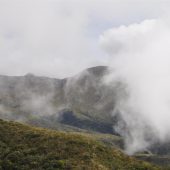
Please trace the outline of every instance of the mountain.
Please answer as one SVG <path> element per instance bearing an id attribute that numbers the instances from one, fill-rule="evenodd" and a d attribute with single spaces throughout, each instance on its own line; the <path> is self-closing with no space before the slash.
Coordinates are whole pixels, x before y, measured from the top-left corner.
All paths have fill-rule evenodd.
<path id="1" fill-rule="evenodd" d="M 4 76 L 0 76 L 0 117 L 6 119 L 23 121 L 42 126 L 57 129 L 61 127 L 61 126 L 65 129 L 70 129 L 71 126 L 75 130 L 76 128 L 86 130 L 88 130 L 105 133 L 116 133 L 112 127 L 113 125 L 114 119 L 111 115 L 114 106 L 115 98 L 115 92 L 112 88 L 106 87 L 102 80 L 104 76 L 110 70 L 104 66 L 97 66 L 99 67 L 90 68 L 73 77 L 65 79 L 55 79 L 43 77 L 39 77 L 29 74 L 25 76 L 17 77 Z"/>
<path id="2" fill-rule="evenodd" d="M 122 91 L 123 85 L 119 82 L 113 82 L 110 84 L 105 83 L 105 75 L 109 75 L 110 69 L 105 66 L 98 66 L 87 69 L 76 75 L 75 76 L 63 79 L 59 79 L 44 77 L 40 77 L 30 74 L 23 76 L 0 76 L 0 118 L 6 120 L 11 120 L 25 123 L 36 126 L 62 131 L 71 132 L 87 133 L 91 136 L 97 136 L 97 140 L 108 146 L 115 147 L 124 150 L 123 138 L 116 132 L 116 125 L 121 118 L 118 114 L 114 113 L 113 115 L 114 108 L 117 100 Z M 136 153 L 137 158 L 155 163 L 161 165 L 170 165 L 170 144 L 169 142 L 162 144 L 154 142 L 156 143 L 144 153 Z"/>
<path id="3" fill-rule="evenodd" d="M 77 170 L 81 169 L 92 170 L 109 170 L 113 169 L 118 170 L 159 170 L 159 168 L 143 161 L 139 161 L 131 157 L 124 155 L 120 150 L 106 146 L 99 142 L 98 142 L 93 138 L 82 134 L 58 132 L 56 131 L 33 127 L 10 121 L 10 122 L 0 120 L 0 169 L 17 170 L 55 170 L 60 170 L 73 169 Z"/>

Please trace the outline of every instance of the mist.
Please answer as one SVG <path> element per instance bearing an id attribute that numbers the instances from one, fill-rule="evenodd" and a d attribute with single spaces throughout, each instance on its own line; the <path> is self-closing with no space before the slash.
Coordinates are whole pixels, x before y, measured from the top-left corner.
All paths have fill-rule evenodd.
<path id="1" fill-rule="evenodd" d="M 166 17 L 155 19 L 147 20 L 137 23 L 131 24 L 127 26 L 122 25 L 122 26 L 107 30 L 100 36 L 100 45 L 112 58 L 110 66 L 113 68 L 112 74 L 107 77 L 107 82 L 111 83 L 118 80 L 122 82 L 125 86 L 121 96 L 118 98 L 115 110 L 114 109 L 113 114 L 117 111 L 121 115 L 122 121 L 119 122 L 117 126 L 117 130 L 121 135 L 125 137 L 126 152 L 130 154 L 135 152 L 144 150 L 148 148 L 157 141 L 162 142 L 170 140 L 170 122 L 169 124 L 170 116 L 170 50 L 169 46 L 170 42 L 170 20 Z"/>
<path id="2" fill-rule="evenodd" d="M 57 83 L 52 80 L 48 83 L 44 82 L 38 83 L 30 87 L 26 80 L 16 83 L 15 80 L 12 88 L 10 80 L 4 83 L 0 82 L 0 91 L 2 100 L 0 106 L 0 113 L 5 117 L 10 117 L 15 110 L 17 116 L 17 120 L 23 119 L 18 113 L 18 108 L 29 116 L 35 115 L 42 116 L 55 114 L 61 110 L 79 104 L 86 111 L 92 113 L 96 110 L 107 117 L 105 111 L 114 108 L 111 115 L 119 114 L 120 119 L 118 124 L 114 125 L 118 133 L 125 137 L 125 144 L 127 153 L 132 154 L 135 152 L 144 150 L 150 147 L 156 141 L 164 142 L 170 140 L 170 125 L 169 121 L 170 115 L 170 45 L 170 20 L 165 11 L 169 11 L 169 2 L 151 1 L 143 1 L 139 2 L 128 0 L 115 1 L 113 0 L 88 0 L 84 1 L 68 0 L 5 0 L 0 0 L 0 75 L 22 76 L 28 73 L 32 73 L 39 76 L 44 76 L 54 78 L 59 78 L 72 77 L 88 67 L 103 65 L 108 66 L 113 69 L 112 73 L 105 77 L 103 81 L 93 75 L 87 80 L 83 80 L 84 84 L 84 90 L 82 87 L 81 76 L 70 78 L 66 83 L 63 79 Z M 117 86 L 121 81 L 122 86 L 118 89 Z M 90 76 L 87 71 L 83 76 Z M 90 96 L 83 96 L 88 92 Z M 110 90 L 116 88 L 117 92 Z M 34 78 L 30 83 L 35 82 Z M 42 83 L 44 88 L 40 88 Z M 75 94 L 80 97 L 75 98 Z M 110 108 L 110 103 L 114 104 Z M 76 86 L 77 82 L 80 86 Z M 12 107 L 12 111 L 8 106 Z"/>
<path id="3" fill-rule="evenodd" d="M 121 24 L 127 24 L 140 21 L 144 19 L 158 17 L 163 10 L 167 5 L 166 3 L 154 2 L 133 2 L 130 0 L 112 1 L 114 0 L 86 0 L 84 1 L 72 0 L 0 0 L 0 74 L 3 75 L 22 76 L 28 73 L 32 73 L 36 75 L 60 78 L 72 76 L 89 67 L 100 65 L 107 65 L 109 57 L 105 55 L 97 44 L 99 35 L 105 30 L 114 26 L 118 26 Z"/>

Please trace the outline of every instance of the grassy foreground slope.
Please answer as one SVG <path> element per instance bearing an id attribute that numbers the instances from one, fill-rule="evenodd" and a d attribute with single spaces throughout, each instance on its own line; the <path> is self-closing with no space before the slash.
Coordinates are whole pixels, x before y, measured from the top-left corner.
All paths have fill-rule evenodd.
<path id="1" fill-rule="evenodd" d="M 52 170 L 56 169 L 63 170 L 71 169 L 84 170 L 108 170 L 112 169 L 117 170 L 156 170 L 159 169 L 147 163 L 140 161 L 138 161 L 128 156 L 124 155 L 121 151 L 111 148 L 105 146 L 89 137 L 84 136 L 79 134 L 66 133 L 53 131 L 40 128 L 36 128 L 18 123 L 0 120 L 0 169 L 7 170 Z"/>

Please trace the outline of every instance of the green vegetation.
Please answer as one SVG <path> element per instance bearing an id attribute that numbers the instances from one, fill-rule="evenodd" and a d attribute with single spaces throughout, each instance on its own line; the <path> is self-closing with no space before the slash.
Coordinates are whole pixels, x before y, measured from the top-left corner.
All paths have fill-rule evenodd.
<path id="1" fill-rule="evenodd" d="M 148 163 L 140 161 L 125 155 L 119 150 L 109 147 L 97 141 L 92 137 L 86 135 L 82 135 L 74 133 L 59 132 L 40 128 L 36 128 L 18 123 L 12 122 L 7 122 L 0 119 L 0 169 L 5 170 L 58 170 L 96 170 L 107 170 L 111 169 L 118 170 L 157 170 L 160 169 Z"/>
<path id="2" fill-rule="evenodd" d="M 150 162 L 161 166 L 165 168 L 170 169 L 170 159 L 169 155 L 161 155 L 147 154 L 137 154 L 134 156 L 138 159 Z"/>

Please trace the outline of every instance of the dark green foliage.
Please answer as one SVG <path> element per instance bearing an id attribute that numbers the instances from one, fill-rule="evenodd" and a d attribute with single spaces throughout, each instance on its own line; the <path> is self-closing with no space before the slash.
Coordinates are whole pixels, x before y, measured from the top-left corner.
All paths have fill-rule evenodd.
<path id="1" fill-rule="evenodd" d="M 147 163 L 140 161 L 138 161 L 133 158 L 127 156 L 118 150 L 105 146 L 101 143 L 97 142 L 90 137 L 86 137 L 79 134 L 71 133 L 58 132 L 50 130 L 35 128 L 17 123 L 12 122 L 8 122 L 0 120 L 0 169 L 7 170 L 70 170 L 74 169 L 81 170 L 105 170 L 109 169 L 120 170 L 157 170 L 159 169 Z"/>

